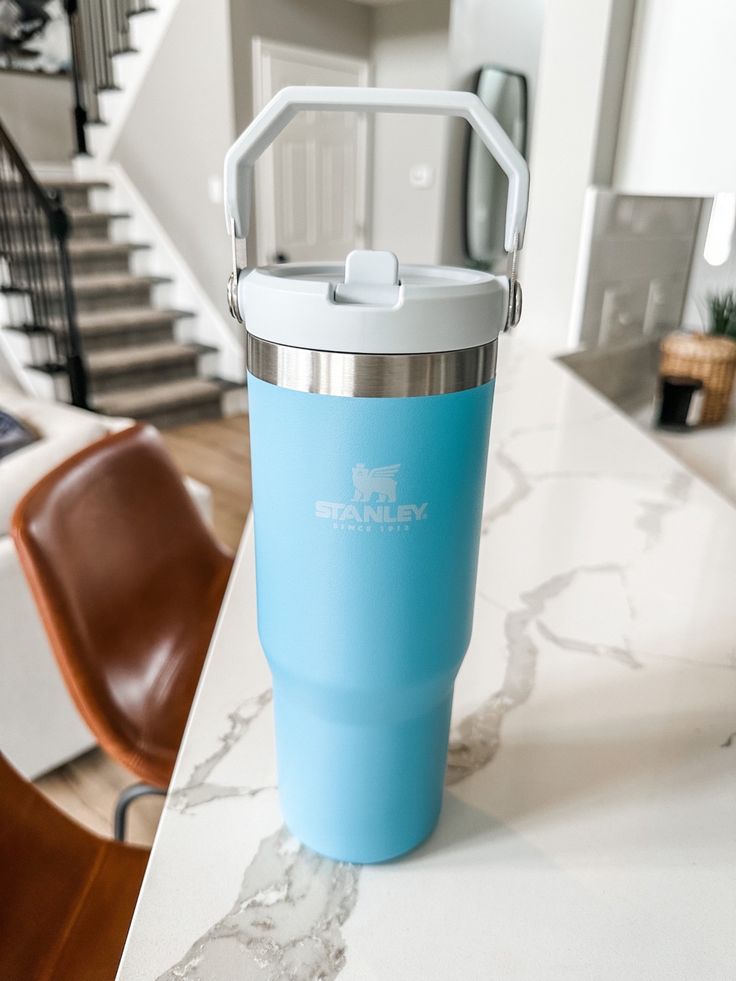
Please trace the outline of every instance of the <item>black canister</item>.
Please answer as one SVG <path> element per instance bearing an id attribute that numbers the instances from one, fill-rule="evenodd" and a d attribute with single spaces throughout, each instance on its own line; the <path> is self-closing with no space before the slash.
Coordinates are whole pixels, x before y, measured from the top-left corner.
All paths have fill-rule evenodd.
<path id="1" fill-rule="evenodd" d="M 675 431 L 685 431 L 693 427 L 693 423 L 688 421 L 693 395 L 703 387 L 703 380 L 686 377 L 663 376 L 660 379 L 660 409 L 657 424 L 657 428 Z"/>

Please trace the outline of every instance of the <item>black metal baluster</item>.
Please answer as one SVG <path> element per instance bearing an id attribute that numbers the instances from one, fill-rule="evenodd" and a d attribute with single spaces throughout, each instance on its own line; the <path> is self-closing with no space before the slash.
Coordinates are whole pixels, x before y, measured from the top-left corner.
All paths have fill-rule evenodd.
<path id="1" fill-rule="evenodd" d="M 88 153 L 85 128 L 87 121 L 86 99 L 84 93 L 84 44 L 77 0 L 65 0 L 65 8 L 69 24 L 72 59 L 72 80 L 74 92 L 74 103 L 73 114 L 75 135 L 78 153 L 84 155 Z"/>
<path id="2" fill-rule="evenodd" d="M 11 277 L 14 288 L 24 291 L 31 310 L 31 319 L 33 324 L 37 321 L 37 317 L 33 299 L 32 287 L 33 273 L 32 267 L 28 264 L 28 258 L 31 250 L 30 237 L 27 225 L 26 205 L 24 188 L 20 186 L 15 190 L 15 215 L 11 210 L 11 237 L 8 261 L 11 269 Z M 25 273 L 21 275 L 18 265 L 26 265 Z"/>
<path id="3" fill-rule="evenodd" d="M 6 156 L 4 148 L 0 147 L 0 257 L 2 261 L 3 269 L 1 286 L 5 292 L 12 288 L 12 276 L 9 257 L 9 238 L 8 207 L 7 196 L 12 193 L 12 189 L 6 187 L 7 174 L 6 169 Z M 11 302 L 8 306 L 15 317 L 15 305 Z"/>
<path id="4" fill-rule="evenodd" d="M 121 18 L 120 4 L 119 4 L 118 0 L 111 0 L 111 19 L 114 26 L 114 35 L 116 39 L 116 44 L 120 44 L 120 39 L 123 33 L 123 22 Z"/>
<path id="5" fill-rule="evenodd" d="M 92 26 L 92 36 L 94 43 L 95 57 L 94 85 L 96 94 L 104 87 L 105 79 L 105 52 L 104 39 L 102 33 L 102 24 L 99 5 L 95 0 L 85 0 L 90 16 L 90 22 Z"/>
<path id="6" fill-rule="evenodd" d="M 98 96 L 100 91 L 105 88 L 107 79 L 106 59 L 107 55 L 104 32 L 104 24 L 101 5 L 93 0 L 88 0 L 93 28 L 93 35 L 95 39 L 97 52 L 95 78 L 95 98 L 99 115 L 99 101 Z"/>
<path id="7" fill-rule="evenodd" d="M 131 47 L 127 12 L 121 0 L 111 0 L 116 9 L 119 21 L 119 28 L 115 46 L 111 54 L 124 51 L 130 51 Z"/>
<path id="8" fill-rule="evenodd" d="M 108 18 L 110 25 L 110 44 L 108 50 L 108 61 L 111 76 L 114 80 L 114 74 L 112 56 L 119 52 L 127 50 L 127 42 L 125 38 L 125 31 L 121 31 L 117 16 L 117 5 L 116 0 L 102 0 L 108 8 Z"/>
<path id="9" fill-rule="evenodd" d="M 52 282 L 55 277 L 55 266 L 45 267 L 43 251 L 47 236 L 47 226 L 44 213 L 34 203 L 26 185 L 26 192 L 28 223 L 28 235 L 30 251 L 28 258 L 30 277 L 30 297 L 35 306 L 34 322 L 43 329 L 37 336 L 38 340 L 45 345 L 47 369 L 54 372 L 56 366 L 63 366 L 65 362 L 64 354 L 59 351 L 59 342 L 64 336 L 61 319 L 58 315 L 58 305 L 52 290 Z"/>
<path id="10" fill-rule="evenodd" d="M 87 406 L 86 373 L 80 333 L 78 328 L 68 241 L 70 230 L 69 221 L 58 192 L 48 193 L 36 180 L 4 127 L 0 123 L 0 253 L 5 261 L 7 272 L 2 285 L 6 289 L 24 293 L 32 322 L 27 325 L 36 367 L 53 372 L 64 370 L 68 375 L 71 400 L 76 405 Z M 39 337 L 47 349 L 43 365 L 35 359 Z"/>
<path id="11" fill-rule="evenodd" d="M 120 12 L 121 18 L 120 47 L 126 51 L 130 51 L 132 48 L 130 33 L 130 23 L 125 6 L 121 0 L 116 0 L 117 5 Z"/>
<path id="12" fill-rule="evenodd" d="M 110 21 L 110 11 L 105 0 L 98 0 L 98 9 L 100 18 L 103 53 L 104 77 L 103 88 L 112 88 L 112 69 L 111 54 L 115 49 L 112 31 Z"/>
<path id="13" fill-rule="evenodd" d="M 88 123 L 95 120 L 94 102 L 94 65 L 95 55 L 93 34 L 90 29 L 90 13 L 88 0 L 77 0 L 77 9 L 76 18 L 80 40 L 81 58 L 79 69 L 79 73 L 82 80 L 83 95 Z"/>
<path id="14" fill-rule="evenodd" d="M 10 285 L 9 253 L 10 245 L 9 211 L 7 195 L 12 193 L 12 188 L 6 186 L 8 179 L 8 166 L 7 155 L 4 149 L 0 147 L 0 250 L 8 267 L 7 271 L 8 281 L 2 285 Z"/>
<path id="15" fill-rule="evenodd" d="M 102 71 L 101 67 L 103 55 L 100 44 L 97 13 L 97 8 L 88 0 L 80 0 L 83 17 L 83 29 L 88 40 L 88 92 L 90 116 L 90 121 L 95 122 L 99 121 L 99 107 L 97 96 L 101 83 Z"/>
<path id="16" fill-rule="evenodd" d="M 104 73 L 104 88 L 111 88 L 111 70 L 110 53 L 113 49 L 114 45 L 114 36 L 111 27 L 109 6 L 106 0 L 97 0 L 100 17 L 103 54 Z"/>
<path id="17" fill-rule="evenodd" d="M 70 228 L 68 216 L 62 205 L 61 196 L 57 194 L 49 220 L 49 229 L 55 241 L 59 263 L 58 267 L 64 293 L 60 298 L 64 311 L 66 326 L 67 359 L 66 364 L 69 379 L 71 402 L 76 406 L 87 407 L 88 403 L 86 370 L 83 358 L 81 335 L 78 326 L 75 295 L 73 289 L 72 270 L 68 247 Z"/>
<path id="18" fill-rule="evenodd" d="M 51 336 L 54 353 L 51 360 L 59 364 L 66 365 L 70 391 L 71 396 L 71 374 L 69 370 L 70 346 L 65 311 L 63 282 L 53 229 L 51 216 L 47 214 L 47 228 L 50 235 L 51 245 L 55 258 L 49 277 L 49 288 L 53 295 L 53 310 L 51 323 L 52 331 Z"/>
<path id="19" fill-rule="evenodd" d="M 38 325 L 50 329 L 52 316 L 52 305 L 49 298 L 43 273 L 41 249 L 39 238 L 39 222 L 43 217 L 33 205 L 27 186 L 23 187 L 23 207 L 25 242 L 24 256 L 28 271 L 27 284 L 29 288 L 34 312 L 34 322 Z"/>

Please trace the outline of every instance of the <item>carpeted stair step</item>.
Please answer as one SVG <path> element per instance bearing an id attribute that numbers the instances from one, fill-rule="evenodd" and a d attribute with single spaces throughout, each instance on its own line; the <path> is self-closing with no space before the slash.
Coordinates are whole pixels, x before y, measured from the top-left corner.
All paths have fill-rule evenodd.
<path id="1" fill-rule="evenodd" d="M 77 319 L 86 353 L 114 347 L 143 345 L 174 340 L 174 325 L 178 320 L 194 316 L 188 311 L 147 307 L 118 308 L 111 311 L 93 311 L 79 314 Z"/>
<path id="2" fill-rule="evenodd" d="M 68 247 L 73 273 L 82 276 L 103 273 L 130 273 L 130 260 L 133 253 L 151 248 L 148 244 L 111 241 L 99 239 L 71 238 L 68 243 Z M 58 251 L 55 246 L 47 245 L 39 250 L 40 261 L 48 268 L 55 268 L 58 261 Z M 27 260 L 22 254 L 13 256 L 13 264 L 17 263 L 19 270 L 25 270 L 35 262 L 35 257 Z"/>
<path id="3" fill-rule="evenodd" d="M 91 191 L 104 190 L 109 190 L 111 185 L 105 180 L 77 180 L 73 178 L 54 179 L 44 180 L 43 185 L 47 191 L 60 191 L 63 206 L 67 209 L 82 209 L 89 210 L 89 195 Z"/>
<path id="4" fill-rule="evenodd" d="M 89 198 L 90 192 L 98 190 L 107 190 L 111 187 L 108 182 L 101 180 L 78 181 L 72 178 L 53 179 L 42 181 L 43 188 L 49 192 L 58 191 L 61 195 L 61 203 L 65 209 L 74 209 L 89 210 Z M 32 200 L 30 193 L 23 183 L 18 180 L 0 180 L 0 194 L 6 207 L 12 210 L 16 208 L 22 203 Z"/>
<path id="5" fill-rule="evenodd" d="M 92 394 L 134 389 L 196 376 L 199 356 L 217 349 L 198 344 L 184 344 L 168 341 L 131 347 L 113 348 L 89 353 L 86 358 L 89 387 Z"/>
<path id="6" fill-rule="evenodd" d="M 115 391 L 96 396 L 93 400 L 94 408 L 107 415 L 124 416 L 146 420 L 162 428 L 208 419 L 216 419 L 222 417 L 222 388 L 217 382 L 198 378 L 189 378 L 136 389 Z"/>
<path id="7" fill-rule="evenodd" d="M 129 273 L 131 256 L 135 253 L 148 250 L 152 247 L 147 243 L 71 238 L 68 245 L 74 276 L 91 275 L 101 273 Z"/>
<path id="8" fill-rule="evenodd" d="M 132 307 L 145 307 L 151 303 L 151 294 L 153 287 L 171 282 L 170 278 L 157 276 L 138 276 L 128 273 L 104 273 L 91 275 L 74 275 L 73 283 L 77 309 L 79 314 L 99 310 L 111 311 L 121 308 Z M 60 303 L 64 295 L 59 283 L 55 282 L 48 289 L 52 302 Z"/>
<path id="9" fill-rule="evenodd" d="M 78 238 L 108 239 L 109 235 L 111 222 L 129 218 L 129 214 L 125 212 L 92 211 L 86 208 L 68 208 L 67 212 L 70 222 L 72 236 Z M 28 229 L 32 217 L 26 214 L 15 213 L 11 207 L 10 213 L 2 219 L 15 227 Z M 33 212 L 33 219 L 39 229 L 47 229 L 47 219 L 43 212 L 39 210 Z"/>
<path id="10" fill-rule="evenodd" d="M 114 212 L 92 211 L 86 209 L 70 208 L 68 212 L 71 225 L 71 236 L 75 238 L 86 238 L 109 239 L 110 225 L 113 221 L 128 219 L 130 215 L 125 212 Z"/>

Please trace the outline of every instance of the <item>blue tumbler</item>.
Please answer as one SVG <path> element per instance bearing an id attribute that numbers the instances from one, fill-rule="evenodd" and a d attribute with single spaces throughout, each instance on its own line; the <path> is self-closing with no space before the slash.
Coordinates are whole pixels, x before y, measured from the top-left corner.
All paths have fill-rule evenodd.
<path id="1" fill-rule="evenodd" d="M 280 798 L 285 822 L 298 839 L 327 857 L 361 863 L 385 861 L 417 846 L 435 827 L 441 807 L 454 681 L 470 640 L 498 333 L 518 320 L 521 299 L 513 259 L 522 242 L 528 186 L 527 167 L 501 128 L 474 95 L 456 92 L 298 87 L 282 90 L 229 150 L 225 170 L 226 209 L 233 240 L 234 268 L 229 290 L 232 313 L 246 325 L 259 636 L 272 672 Z M 444 113 L 468 118 L 510 179 L 506 245 L 513 258 L 509 278 L 467 269 L 402 266 L 391 252 L 353 251 L 344 263 L 294 263 L 249 270 L 243 258 L 254 162 L 298 110 L 345 110 Z"/>

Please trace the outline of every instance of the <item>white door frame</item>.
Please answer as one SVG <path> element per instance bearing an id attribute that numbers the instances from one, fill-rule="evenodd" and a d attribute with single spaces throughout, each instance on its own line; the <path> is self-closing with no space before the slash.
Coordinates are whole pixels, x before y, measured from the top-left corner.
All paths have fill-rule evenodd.
<path id="1" fill-rule="evenodd" d="M 272 41 L 262 37 L 253 37 L 252 42 L 253 109 L 254 117 L 275 94 L 270 84 L 268 60 L 271 56 L 294 57 L 307 62 L 311 59 L 320 67 L 329 67 L 337 69 L 357 70 L 360 85 L 368 85 L 370 81 L 370 66 L 367 60 L 332 53 L 318 49 Z M 267 265 L 276 249 L 275 213 L 271 203 L 275 200 L 274 169 L 272 162 L 272 152 L 269 148 L 262 156 L 260 165 L 256 165 L 254 200 L 255 204 L 257 265 Z M 357 113 L 357 126 L 356 221 L 359 232 L 356 238 L 356 247 L 365 248 L 369 240 L 369 179 L 370 175 L 368 114 Z"/>

